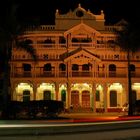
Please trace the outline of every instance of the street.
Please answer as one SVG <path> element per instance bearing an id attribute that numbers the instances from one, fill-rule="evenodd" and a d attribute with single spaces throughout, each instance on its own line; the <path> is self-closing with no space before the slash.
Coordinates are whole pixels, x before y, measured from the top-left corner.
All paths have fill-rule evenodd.
<path id="1" fill-rule="evenodd" d="M 31 140 L 47 140 L 45 139 L 54 140 L 72 140 L 70 139 L 76 140 L 78 139 L 83 140 L 87 140 L 85 139 L 92 140 L 139 140 L 140 138 L 140 116 L 134 116 L 130 117 L 126 116 L 116 116 L 112 115 L 108 116 L 96 116 L 92 114 L 85 115 L 83 114 L 73 114 L 69 115 L 69 120 L 68 118 L 55 120 L 0 120 L 0 140 Z M 66 116 L 68 117 L 68 113 Z"/>
<path id="2" fill-rule="evenodd" d="M 113 131 L 97 132 L 85 132 L 87 133 L 81 132 L 83 133 L 66 134 L 50 135 L 46 135 L 40 136 L 36 135 L 30 136 L 13 136 L 7 137 L 9 136 L 0 137 L 0 140 L 79 140 L 77 139 L 84 140 L 140 140 L 140 129 L 130 129 L 126 130 L 121 130 Z"/>

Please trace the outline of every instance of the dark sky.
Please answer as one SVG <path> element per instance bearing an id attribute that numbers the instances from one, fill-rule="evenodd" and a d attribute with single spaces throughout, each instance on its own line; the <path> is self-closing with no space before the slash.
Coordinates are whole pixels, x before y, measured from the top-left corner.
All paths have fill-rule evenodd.
<path id="1" fill-rule="evenodd" d="M 34 21 L 38 21 L 42 24 L 54 24 L 54 20 L 55 12 L 56 9 L 59 9 L 60 13 L 67 13 L 70 9 L 75 10 L 73 9 L 77 8 L 78 4 L 81 3 L 81 6 L 87 10 L 89 9 L 95 14 L 99 14 L 102 9 L 103 9 L 106 16 L 106 23 L 114 23 L 122 19 L 123 18 L 128 21 L 131 20 L 136 20 L 134 19 L 140 17 L 139 15 L 140 7 L 138 3 L 139 0 L 12 0 L 17 2 L 20 3 L 20 7 L 18 9 L 18 19 L 22 22 L 29 23 L 33 23 Z"/>

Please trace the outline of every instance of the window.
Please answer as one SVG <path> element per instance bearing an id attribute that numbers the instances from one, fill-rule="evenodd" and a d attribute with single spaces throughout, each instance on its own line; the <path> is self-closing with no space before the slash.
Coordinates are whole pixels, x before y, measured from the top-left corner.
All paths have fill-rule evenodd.
<path id="1" fill-rule="evenodd" d="M 51 91 L 45 90 L 44 93 L 44 100 L 51 100 Z"/>
<path id="2" fill-rule="evenodd" d="M 47 39 L 43 42 L 47 44 L 48 43 L 49 44 L 50 42 L 50 44 L 54 42 L 50 39 Z"/>
<path id="3" fill-rule="evenodd" d="M 117 107 L 117 91 L 113 90 L 111 91 L 110 92 L 110 107 Z"/>
<path id="4" fill-rule="evenodd" d="M 116 75 L 116 66 L 114 64 L 110 64 L 109 67 L 109 77 L 115 77 Z"/>
<path id="5" fill-rule="evenodd" d="M 61 93 L 61 101 L 65 102 L 66 100 L 66 90 L 62 90 Z"/>
<path id="6" fill-rule="evenodd" d="M 135 72 L 135 65 L 131 64 L 129 67 L 131 72 Z"/>
<path id="7" fill-rule="evenodd" d="M 85 71 L 89 71 L 89 65 L 88 64 L 84 64 L 83 66 L 82 64 L 82 70 Z"/>
<path id="8" fill-rule="evenodd" d="M 98 90 L 96 90 L 96 101 L 100 101 L 100 91 Z"/>
<path id="9" fill-rule="evenodd" d="M 59 65 L 59 70 L 62 71 L 66 71 L 66 65 L 62 63 Z"/>
<path id="10" fill-rule="evenodd" d="M 72 42 L 78 42 L 78 39 L 76 38 L 72 38 Z"/>
<path id="11" fill-rule="evenodd" d="M 82 17 L 84 15 L 83 11 L 79 10 L 77 11 L 76 12 L 76 16 L 78 17 Z"/>
<path id="12" fill-rule="evenodd" d="M 72 66 L 72 70 L 78 71 L 79 69 L 78 65 L 77 64 L 73 64 Z"/>
<path id="13" fill-rule="evenodd" d="M 26 71 L 31 71 L 31 65 L 29 64 L 23 64 L 23 70 Z"/>
<path id="14" fill-rule="evenodd" d="M 30 101 L 30 91 L 28 90 L 24 90 L 23 93 L 23 102 L 27 102 Z"/>
<path id="15" fill-rule="evenodd" d="M 52 68 L 50 63 L 46 64 L 45 63 L 43 70 L 46 71 L 51 71 Z"/>
<path id="16" fill-rule="evenodd" d="M 114 64 L 110 64 L 109 67 L 109 71 L 116 71 L 116 66 Z"/>
<path id="17" fill-rule="evenodd" d="M 135 65 L 131 64 L 129 67 L 131 74 L 132 77 L 135 77 L 136 76 L 135 69 Z"/>
<path id="18" fill-rule="evenodd" d="M 64 37 L 60 37 L 59 39 L 59 43 L 63 43 L 61 44 L 66 43 L 66 39 Z"/>

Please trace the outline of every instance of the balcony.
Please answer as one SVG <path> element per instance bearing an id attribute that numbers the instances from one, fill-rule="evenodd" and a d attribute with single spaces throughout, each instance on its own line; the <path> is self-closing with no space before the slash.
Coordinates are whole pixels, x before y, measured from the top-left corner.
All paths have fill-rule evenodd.
<path id="1" fill-rule="evenodd" d="M 55 75 L 54 71 L 45 71 L 43 72 L 38 73 L 37 72 L 36 77 L 55 77 Z"/>
<path id="2" fill-rule="evenodd" d="M 20 77 L 33 77 L 32 73 L 30 72 L 32 71 L 27 71 L 29 72 L 25 71 L 23 72 L 17 72 L 12 74 L 11 76 L 14 77 L 18 78 L 18 77 L 22 78 Z"/>
<path id="3" fill-rule="evenodd" d="M 93 77 L 93 72 L 87 71 L 72 71 L 72 75 L 71 73 L 72 76 L 70 77 Z"/>
<path id="4" fill-rule="evenodd" d="M 86 70 L 80 71 L 75 70 L 71 71 L 67 72 L 69 71 L 59 71 L 61 70 L 55 71 L 57 70 L 53 67 L 51 70 L 45 71 L 44 72 L 43 67 L 31 68 L 31 71 L 23 71 L 23 68 L 21 67 L 17 67 L 19 68 L 15 68 L 15 71 L 11 72 L 11 77 L 18 78 L 24 77 L 22 78 L 37 77 L 39 78 L 44 77 L 48 78 L 51 77 L 58 77 L 56 78 L 60 77 L 61 78 L 69 76 L 67 77 L 81 78 L 79 77 L 84 78 L 84 77 L 88 78 L 92 77 L 97 78 L 126 78 L 127 76 L 127 74 L 125 70 L 119 71 L 107 71 L 109 72 L 104 71 L 100 71 L 92 70 L 94 71 L 89 70 L 91 71 Z M 133 78 L 139 78 L 140 76 L 140 71 L 136 71 L 138 72 L 131 72 L 132 79 Z"/>

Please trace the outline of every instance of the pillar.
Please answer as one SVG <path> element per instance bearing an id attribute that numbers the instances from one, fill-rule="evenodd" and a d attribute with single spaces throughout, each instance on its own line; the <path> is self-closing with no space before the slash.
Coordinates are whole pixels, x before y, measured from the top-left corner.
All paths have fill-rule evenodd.
<path id="1" fill-rule="evenodd" d="M 33 84 L 33 100 L 36 100 L 37 89 L 37 85 L 35 84 Z"/>
<path id="2" fill-rule="evenodd" d="M 107 92 L 108 88 L 107 84 L 103 84 L 103 88 L 104 98 L 104 107 L 106 113 L 107 111 Z"/>
<path id="3" fill-rule="evenodd" d="M 58 100 L 59 100 L 59 83 L 55 83 L 55 95 L 56 93 L 55 99 Z"/>
<path id="4" fill-rule="evenodd" d="M 71 104 L 71 85 L 67 80 L 67 93 L 66 106 L 67 110 L 70 106 Z"/>
<path id="5" fill-rule="evenodd" d="M 92 98 L 93 96 L 92 101 L 92 105 L 93 111 L 95 114 L 96 110 L 96 84 L 94 82 L 92 85 Z"/>

